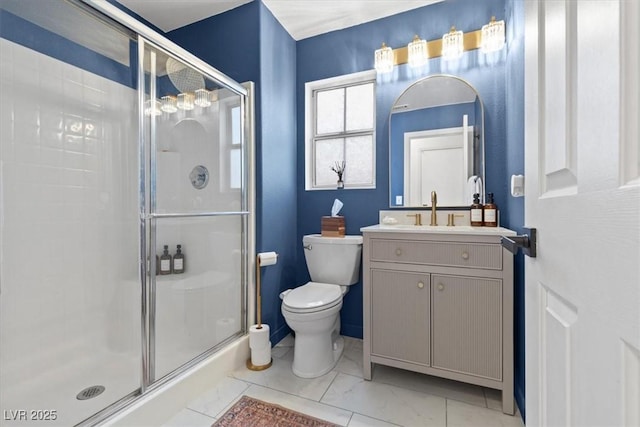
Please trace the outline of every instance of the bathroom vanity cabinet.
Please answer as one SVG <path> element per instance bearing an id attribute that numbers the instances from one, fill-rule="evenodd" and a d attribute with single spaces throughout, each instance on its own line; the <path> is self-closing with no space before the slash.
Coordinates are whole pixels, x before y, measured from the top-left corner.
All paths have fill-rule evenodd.
<path id="1" fill-rule="evenodd" d="M 514 414 L 513 385 L 513 255 L 501 247 L 500 236 L 516 235 L 513 231 L 502 228 L 455 227 L 448 230 L 443 227 L 434 227 L 431 233 L 428 226 L 415 231 L 410 228 L 400 229 L 373 226 L 363 228 L 364 366 L 364 379 L 372 378 L 372 363 L 381 364 L 502 390 L 503 413 Z"/>

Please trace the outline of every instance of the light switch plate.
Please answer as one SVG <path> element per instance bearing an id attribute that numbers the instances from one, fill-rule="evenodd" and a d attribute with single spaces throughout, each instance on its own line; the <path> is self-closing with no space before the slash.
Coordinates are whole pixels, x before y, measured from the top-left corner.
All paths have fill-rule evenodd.
<path id="1" fill-rule="evenodd" d="M 511 195 L 514 197 L 523 197 L 524 195 L 524 176 L 522 175 L 512 175 L 511 178 Z"/>

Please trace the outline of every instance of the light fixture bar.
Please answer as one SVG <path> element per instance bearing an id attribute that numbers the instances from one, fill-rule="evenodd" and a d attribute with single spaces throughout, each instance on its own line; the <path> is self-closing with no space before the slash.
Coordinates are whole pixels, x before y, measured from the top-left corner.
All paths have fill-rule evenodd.
<path id="1" fill-rule="evenodd" d="M 481 45 L 481 40 L 482 30 L 477 30 L 472 32 L 464 32 L 463 39 L 464 51 L 479 49 Z M 427 55 L 429 59 L 433 58 L 440 57 L 442 53 L 442 38 L 433 40 L 427 42 Z M 394 65 L 408 64 L 408 50 L 407 45 L 393 50 L 394 58 Z"/>

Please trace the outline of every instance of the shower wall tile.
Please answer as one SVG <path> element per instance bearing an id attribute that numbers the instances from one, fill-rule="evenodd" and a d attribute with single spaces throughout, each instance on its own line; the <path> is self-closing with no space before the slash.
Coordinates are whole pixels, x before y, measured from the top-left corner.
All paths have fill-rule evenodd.
<path id="1" fill-rule="evenodd" d="M 137 94 L 131 89 L 22 47 L 0 38 L 0 91 L 0 168 L 2 191 L 2 238 L 0 327 L 3 339 L 3 350 L 0 354 L 5 389 L 5 372 L 9 386 L 23 377 L 42 374 L 53 366 L 81 364 L 87 354 L 138 353 L 140 296 L 137 280 L 137 154 L 135 103 Z"/>

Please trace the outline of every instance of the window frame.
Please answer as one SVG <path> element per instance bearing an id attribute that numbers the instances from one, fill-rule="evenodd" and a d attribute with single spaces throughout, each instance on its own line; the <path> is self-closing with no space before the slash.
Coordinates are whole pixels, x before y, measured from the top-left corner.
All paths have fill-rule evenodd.
<path id="1" fill-rule="evenodd" d="M 337 186 L 314 186 L 315 160 L 315 154 L 314 139 L 316 139 L 316 125 L 317 121 L 315 99 L 314 94 L 319 91 L 350 87 L 369 83 L 373 83 L 373 124 L 371 132 L 372 140 L 372 181 L 370 185 L 349 185 L 345 183 L 345 189 L 376 189 L 376 183 L 376 122 L 377 118 L 376 109 L 376 73 L 374 69 L 360 72 L 305 83 L 305 191 L 335 190 Z M 368 130 L 348 131 L 329 134 L 323 134 L 321 139 L 345 138 L 370 134 Z"/>
<path id="2" fill-rule="evenodd" d="M 242 183 L 237 187 L 231 187 L 231 173 L 232 163 L 230 160 L 231 152 L 240 150 L 240 156 L 242 156 L 242 140 L 235 142 L 232 137 L 233 129 L 233 109 L 239 109 L 242 115 L 242 107 L 240 97 L 231 96 L 227 98 L 219 99 L 219 113 L 222 117 L 220 129 L 220 144 L 219 148 L 220 156 L 220 193 L 235 193 L 241 191 Z M 242 169 L 239 176 L 242 177 Z"/>

